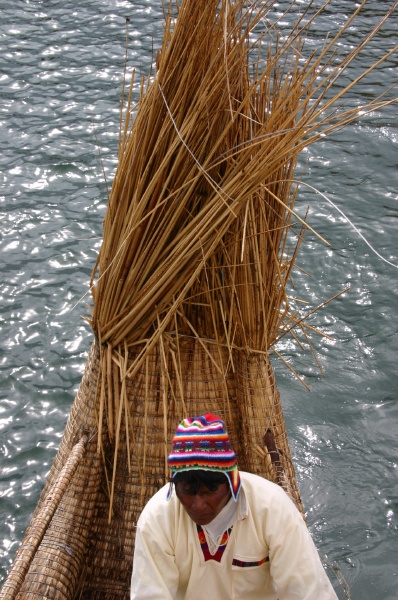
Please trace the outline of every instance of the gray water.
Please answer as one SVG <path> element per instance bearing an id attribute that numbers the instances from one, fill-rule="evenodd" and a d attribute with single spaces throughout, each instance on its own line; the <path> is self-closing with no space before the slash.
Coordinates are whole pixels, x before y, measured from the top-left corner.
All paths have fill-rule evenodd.
<path id="1" fill-rule="evenodd" d="M 1 0 L 0 5 L 0 329 L 0 580 L 4 578 L 33 511 L 60 440 L 93 336 L 81 317 L 86 314 L 85 301 L 78 301 L 86 292 L 101 237 L 101 226 L 106 206 L 106 192 L 99 150 L 109 186 L 116 166 L 120 94 L 125 50 L 125 17 L 129 15 L 129 67 L 146 74 L 152 61 L 152 46 L 159 47 L 162 31 L 161 0 L 122 1 L 116 0 Z M 298 200 L 300 211 L 310 204 L 310 224 L 330 242 L 329 248 L 308 235 L 298 263 L 310 276 L 296 273 L 297 293 L 315 307 L 349 285 L 350 291 L 318 312 L 310 321 L 334 339 L 313 338 L 325 376 L 321 376 L 309 351 L 302 350 L 288 340 L 281 341 L 280 350 L 312 389 L 309 393 L 280 361 L 274 362 L 286 416 L 289 437 L 308 522 L 319 551 L 337 563 L 350 587 L 353 600 L 389 600 L 398 599 L 398 487 L 397 472 L 398 270 L 374 254 L 345 218 L 322 197 L 302 187 Z M 398 124 L 396 106 L 363 117 L 359 122 L 309 148 L 302 157 L 307 169 L 306 179 L 339 207 L 383 257 L 397 265 Z M 351 94 L 348 105 L 375 94 L 398 79 L 396 56 Z M 319 40 L 342 21 L 353 1 L 334 0 L 326 18 L 319 19 L 313 38 Z M 372 0 L 346 42 L 356 42 L 391 2 Z M 391 47 L 396 39 L 397 12 L 363 58 L 363 65 Z M 330 571 L 339 598 L 345 597 Z"/>

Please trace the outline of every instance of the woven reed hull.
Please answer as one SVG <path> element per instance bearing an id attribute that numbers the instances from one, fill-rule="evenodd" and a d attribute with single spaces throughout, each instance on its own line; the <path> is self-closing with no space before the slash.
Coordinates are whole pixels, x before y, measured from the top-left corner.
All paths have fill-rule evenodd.
<path id="1" fill-rule="evenodd" d="M 139 373 L 127 383 L 128 411 L 128 426 L 122 423 L 118 448 L 112 519 L 108 522 L 111 479 L 114 466 L 114 442 L 103 428 L 103 456 L 98 456 L 96 439 L 100 366 L 100 350 L 96 342 L 92 346 L 83 377 L 59 449 L 37 508 L 15 560 L 12 570 L 0 594 L 0 598 L 36 599 L 41 598 L 67 599 L 78 598 L 97 599 L 128 598 L 134 546 L 135 525 L 143 506 L 166 480 L 165 455 L 177 423 L 184 415 L 197 415 L 212 410 L 226 421 L 241 469 L 255 473 L 282 484 L 302 511 L 288 444 L 280 401 L 269 360 L 265 355 L 247 355 L 242 352 L 230 354 L 225 349 L 187 338 L 179 343 L 178 362 L 158 346 L 149 354 Z M 85 431 L 89 439 L 86 449 L 34 556 L 28 555 L 42 518 L 40 511 L 51 494 L 51 490 L 68 458 L 75 443 Z M 279 463 L 264 446 L 263 435 L 269 429 L 278 452 Z M 22 573 L 25 560 L 30 564 L 26 577 Z"/>

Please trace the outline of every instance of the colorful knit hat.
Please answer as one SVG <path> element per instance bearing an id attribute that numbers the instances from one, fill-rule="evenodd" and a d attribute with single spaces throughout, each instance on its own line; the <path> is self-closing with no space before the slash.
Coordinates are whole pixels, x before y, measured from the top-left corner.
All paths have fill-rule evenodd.
<path id="1" fill-rule="evenodd" d="M 171 479 L 179 472 L 190 470 L 204 470 L 225 473 L 228 479 L 234 500 L 237 500 L 241 483 L 235 453 L 231 446 L 229 436 L 224 423 L 220 418 L 213 414 L 208 413 L 201 416 L 184 419 L 178 426 L 172 442 L 172 451 L 168 457 L 168 463 L 171 473 Z M 170 497 L 172 485 L 167 496 Z"/>

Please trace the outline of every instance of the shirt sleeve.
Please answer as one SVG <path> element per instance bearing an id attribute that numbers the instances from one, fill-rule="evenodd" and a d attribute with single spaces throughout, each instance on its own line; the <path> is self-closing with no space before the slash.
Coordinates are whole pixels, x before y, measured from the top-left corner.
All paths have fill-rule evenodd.
<path id="1" fill-rule="evenodd" d="M 175 600 L 179 581 L 179 573 L 175 561 L 174 552 L 167 540 L 159 530 L 155 536 L 147 522 L 142 528 L 138 523 L 136 534 L 130 597 L 131 600 Z"/>
<path id="2" fill-rule="evenodd" d="M 270 563 L 271 575 L 276 586 L 279 600 L 338 600 L 320 559 L 317 550 L 306 525 L 299 512 L 287 496 L 285 500 L 281 497 L 276 511 L 277 517 L 273 523 L 269 537 Z"/>

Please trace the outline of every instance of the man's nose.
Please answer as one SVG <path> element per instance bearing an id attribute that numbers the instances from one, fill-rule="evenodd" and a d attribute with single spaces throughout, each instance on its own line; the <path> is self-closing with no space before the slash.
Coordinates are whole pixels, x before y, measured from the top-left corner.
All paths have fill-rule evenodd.
<path id="1" fill-rule="evenodd" d="M 199 512 L 203 510 L 205 508 L 206 504 L 206 500 L 204 496 L 197 494 L 196 493 L 193 497 L 192 504 L 192 509 Z"/>

